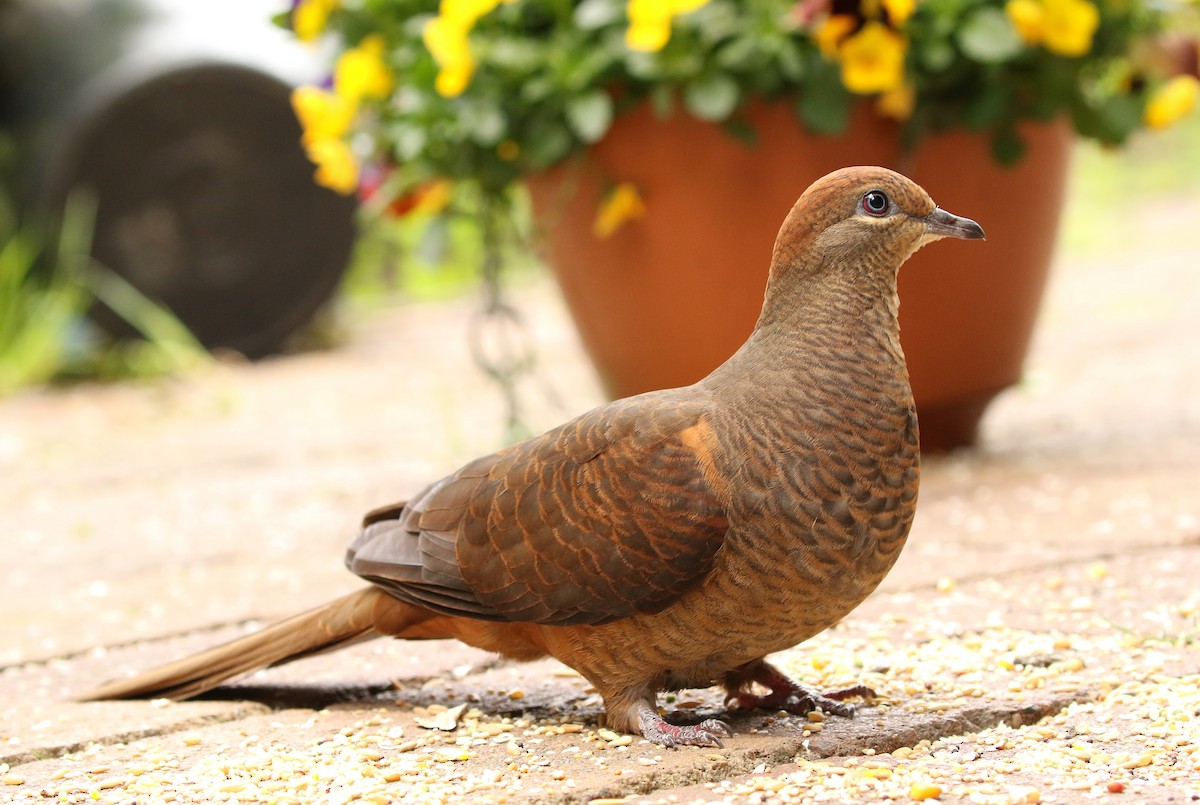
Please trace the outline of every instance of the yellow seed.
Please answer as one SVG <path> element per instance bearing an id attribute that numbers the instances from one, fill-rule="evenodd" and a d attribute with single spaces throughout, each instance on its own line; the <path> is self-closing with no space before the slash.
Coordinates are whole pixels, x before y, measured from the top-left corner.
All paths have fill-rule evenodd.
<path id="1" fill-rule="evenodd" d="M 951 592 L 955 589 L 956 583 L 953 578 L 943 577 L 938 579 L 936 586 L 937 591 L 944 594 Z"/>
<path id="2" fill-rule="evenodd" d="M 184 744 L 187 746 L 193 746 L 197 745 L 201 743 L 201 738 L 196 735 L 187 735 L 182 739 Z"/>
<path id="3" fill-rule="evenodd" d="M 909 794 L 910 798 L 914 800 L 921 801 L 939 797 L 942 793 L 942 788 L 934 783 L 912 783 Z"/>
<path id="4" fill-rule="evenodd" d="M 3 777 L 1 782 L 5 785 L 16 786 L 24 783 L 24 778 L 18 774 L 12 774 L 10 773 Z"/>
<path id="5" fill-rule="evenodd" d="M 515 700 L 519 700 L 524 698 L 526 694 L 522 690 L 516 689 L 508 692 L 508 698 Z"/>

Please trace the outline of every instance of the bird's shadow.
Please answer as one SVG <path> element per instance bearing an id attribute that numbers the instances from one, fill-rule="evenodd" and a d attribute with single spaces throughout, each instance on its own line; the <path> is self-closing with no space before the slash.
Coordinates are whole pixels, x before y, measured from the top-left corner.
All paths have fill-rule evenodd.
<path id="1" fill-rule="evenodd" d="M 520 717 L 558 721 L 565 717 L 592 727 L 603 727 L 603 706 L 585 697 L 566 703 L 559 695 L 552 700 L 537 696 L 517 702 L 503 694 L 489 694 L 482 691 L 457 691 L 448 696 L 446 690 L 429 690 L 422 687 L 402 687 L 390 682 L 351 685 L 290 683 L 264 684 L 245 683 L 222 686 L 195 697 L 196 700 L 221 701 L 254 701 L 276 710 L 301 709 L 317 710 L 335 707 L 351 708 L 397 706 L 419 707 L 434 704 L 454 704 L 466 701 L 492 717 Z M 674 726 L 694 726 L 708 719 L 715 718 L 727 723 L 736 734 L 746 734 L 753 728 L 761 726 L 766 715 L 764 711 L 728 710 L 720 706 L 691 709 L 672 709 L 668 704 L 665 719 Z"/>

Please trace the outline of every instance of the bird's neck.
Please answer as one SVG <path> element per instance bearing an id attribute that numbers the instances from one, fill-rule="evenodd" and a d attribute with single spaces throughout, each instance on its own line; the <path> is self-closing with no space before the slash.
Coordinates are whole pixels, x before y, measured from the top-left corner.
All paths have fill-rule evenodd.
<path id="1" fill-rule="evenodd" d="M 710 377 L 716 385 L 759 381 L 750 374 L 770 373 L 782 381 L 787 378 L 808 383 L 835 382 L 838 375 L 867 373 L 880 385 L 879 392 L 908 398 L 908 377 L 899 338 L 898 302 L 894 270 L 889 277 L 887 271 L 873 271 L 859 275 L 818 273 L 788 286 L 785 276 L 771 285 L 754 332 L 742 348 Z"/>

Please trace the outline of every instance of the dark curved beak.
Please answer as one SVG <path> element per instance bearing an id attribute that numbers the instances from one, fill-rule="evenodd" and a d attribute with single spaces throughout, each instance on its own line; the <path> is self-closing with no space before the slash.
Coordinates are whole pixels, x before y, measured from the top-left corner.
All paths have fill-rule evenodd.
<path id="1" fill-rule="evenodd" d="M 950 237 L 962 239 L 985 239 L 985 233 L 981 226 L 974 220 L 949 213 L 939 207 L 924 218 L 929 234 L 938 237 Z"/>

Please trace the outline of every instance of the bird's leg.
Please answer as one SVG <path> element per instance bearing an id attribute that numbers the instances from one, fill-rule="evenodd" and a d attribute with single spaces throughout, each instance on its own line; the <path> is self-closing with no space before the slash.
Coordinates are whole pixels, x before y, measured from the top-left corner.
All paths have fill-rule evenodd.
<path id="1" fill-rule="evenodd" d="M 668 723 L 659 714 L 655 706 L 656 695 L 653 691 L 644 689 L 640 691 L 626 691 L 605 699 L 605 722 L 610 729 L 640 734 L 649 741 L 668 747 L 691 745 L 699 746 L 722 747 L 721 738 L 732 735 L 730 728 L 723 722 L 716 719 L 709 719 L 694 725 L 679 726 Z"/>
<path id="2" fill-rule="evenodd" d="M 726 704 L 736 704 L 738 708 L 749 709 L 754 708 L 780 710 L 799 715 L 805 715 L 817 709 L 844 717 L 852 717 L 856 711 L 854 705 L 845 703 L 844 699 L 857 697 L 872 698 L 877 694 L 867 686 L 859 685 L 822 694 L 797 683 L 775 667 L 762 659 L 748 664 L 726 675 L 724 685 L 728 693 Z M 748 686 L 756 682 L 771 691 L 764 695 L 749 693 Z"/>
<path id="3" fill-rule="evenodd" d="M 723 747 L 721 738 L 731 736 L 732 732 L 728 725 L 717 719 L 708 719 L 694 725 L 679 726 L 668 723 L 649 705 L 639 709 L 637 716 L 639 729 L 644 738 L 652 742 L 669 747 L 686 745 L 697 746 Z"/>

